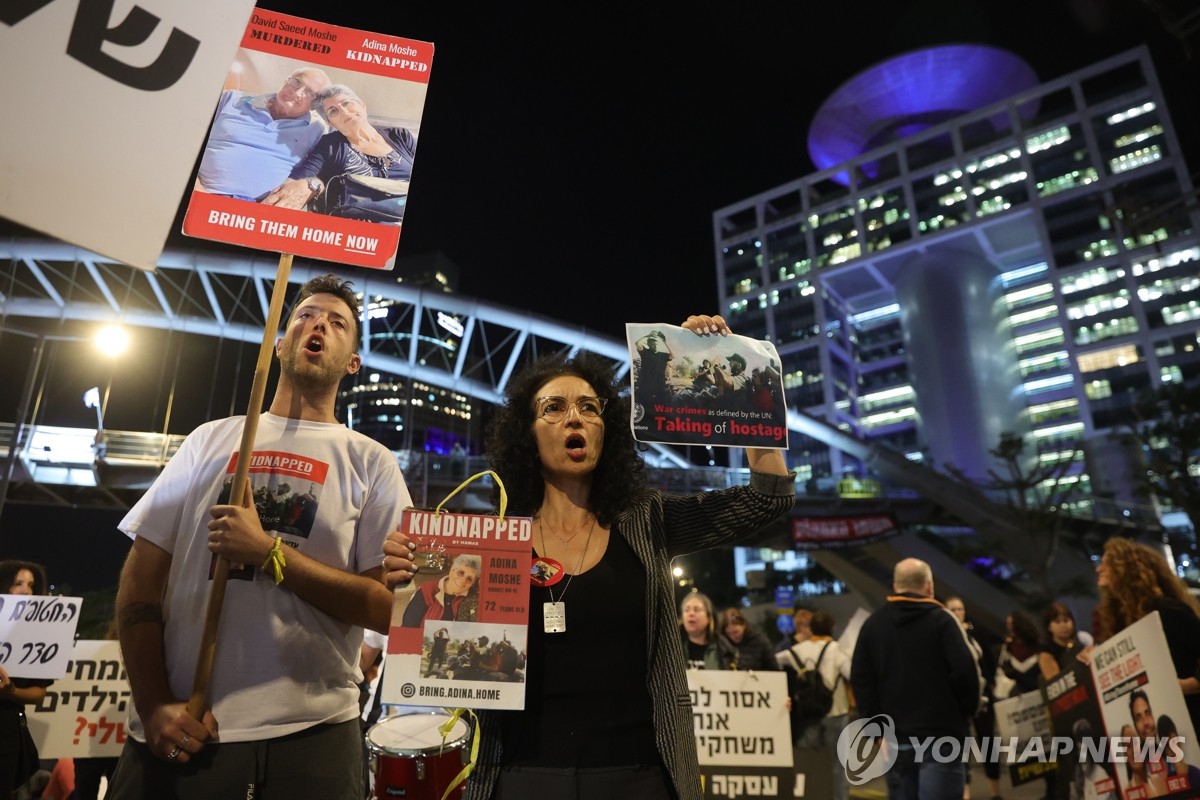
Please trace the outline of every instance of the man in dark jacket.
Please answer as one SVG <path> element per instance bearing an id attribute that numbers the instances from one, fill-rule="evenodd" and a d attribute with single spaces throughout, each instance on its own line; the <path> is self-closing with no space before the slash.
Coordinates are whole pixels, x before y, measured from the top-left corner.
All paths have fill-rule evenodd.
<path id="1" fill-rule="evenodd" d="M 965 774 L 960 759 L 938 764 L 934 750 L 945 753 L 945 746 L 927 747 L 933 740 L 944 737 L 966 740 L 969 720 L 978 710 L 983 682 L 977 663 L 957 619 L 935 598 L 932 571 L 927 563 L 910 557 L 897 563 L 893 577 L 894 595 L 863 624 L 853 653 L 851 678 L 860 717 L 867 719 L 883 714 L 892 718 L 899 747 L 895 762 L 886 775 L 889 799 L 962 800 Z"/>

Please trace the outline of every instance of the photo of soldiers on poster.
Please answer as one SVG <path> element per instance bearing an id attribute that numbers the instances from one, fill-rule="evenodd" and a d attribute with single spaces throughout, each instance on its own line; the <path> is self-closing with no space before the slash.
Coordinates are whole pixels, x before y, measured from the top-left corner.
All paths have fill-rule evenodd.
<path id="1" fill-rule="evenodd" d="M 631 425 L 634 437 L 640 442 L 735 447 L 787 448 L 787 418 L 779 356 L 772 343 L 738 335 L 703 337 L 676 325 L 631 323 L 626 328 L 631 365 L 632 395 Z"/>

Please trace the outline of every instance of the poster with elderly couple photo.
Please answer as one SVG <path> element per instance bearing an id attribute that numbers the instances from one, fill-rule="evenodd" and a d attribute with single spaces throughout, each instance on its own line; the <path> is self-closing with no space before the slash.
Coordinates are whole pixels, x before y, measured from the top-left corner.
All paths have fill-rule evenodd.
<path id="1" fill-rule="evenodd" d="M 407 201 L 434 49 L 430 43 L 336 26 L 255 8 L 218 100 L 183 224 L 185 235 L 282 253 L 377 269 L 393 267 Z"/>
<path id="2" fill-rule="evenodd" d="M 417 544 L 414 559 L 418 571 L 413 580 L 395 590 L 381 694 L 383 703 L 432 706 L 463 706 L 473 708 L 516 709 L 524 708 L 524 682 L 531 574 L 532 525 L 530 518 L 406 509 L 402 514 L 400 529 Z"/>
<path id="3" fill-rule="evenodd" d="M 787 418 L 779 356 L 772 343 L 737 335 L 701 336 L 675 325 L 630 323 L 626 328 L 632 371 L 631 425 L 634 437 L 640 442 L 708 446 L 783 448 L 788 446 Z"/>

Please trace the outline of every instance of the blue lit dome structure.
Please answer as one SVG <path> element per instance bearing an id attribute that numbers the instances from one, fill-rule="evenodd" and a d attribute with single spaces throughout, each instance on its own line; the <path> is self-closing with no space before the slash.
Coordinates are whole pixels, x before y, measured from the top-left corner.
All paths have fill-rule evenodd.
<path id="1" fill-rule="evenodd" d="M 828 169 L 885 144 L 912 135 L 957 116 L 988 105 L 1040 84 L 1032 68 L 1015 54 L 987 45 L 945 45 L 907 53 L 870 67 L 841 85 L 819 108 L 809 129 L 808 152 L 818 170 Z M 997 130 L 1009 128 L 1009 119 L 1003 114 L 984 122 Z M 1018 109 L 1023 118 L 1031 118 L 1037 111 L 1037 103 L 1028 103 Z M 840 172 L 832 179 L 843 184 L 849 184 L 848 172 Z M 863 172 L 871 173 L 867 164 Z"/>

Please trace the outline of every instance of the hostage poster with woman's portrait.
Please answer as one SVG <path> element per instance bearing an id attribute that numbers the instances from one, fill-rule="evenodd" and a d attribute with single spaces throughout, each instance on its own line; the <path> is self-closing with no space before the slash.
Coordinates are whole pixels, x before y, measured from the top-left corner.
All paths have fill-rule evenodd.
<path id="1" fill-rule="evenodd" d="M 381 695 L 383 703 L 504 709 L 524 708 L 524 682 L 531 573 L 532 522 L 530 518 L 408 509 L 402 513 L 400 529 L 418 545 L 414 557 L 416 577 L 395 590 Z"/>
<path id="2" fill-rule="evenodd" d="M 394 263 L 411 181 L 434 48 L 430 43 L 341 27 L 256 8 L 218 99 L 182 228 L 185 235 L 369 268 L 389 269 Z"/>

